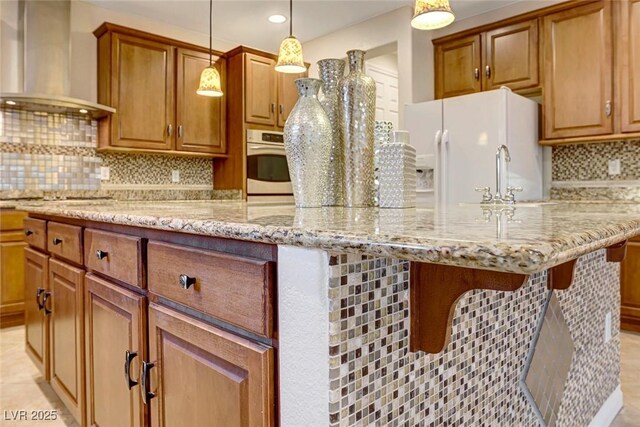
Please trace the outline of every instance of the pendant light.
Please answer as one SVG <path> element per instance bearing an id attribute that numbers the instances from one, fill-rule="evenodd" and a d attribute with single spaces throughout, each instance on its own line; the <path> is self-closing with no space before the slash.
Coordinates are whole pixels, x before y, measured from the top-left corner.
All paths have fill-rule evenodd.
<path id="1" fill-rule="evenodd" d="M 219 72 L 214 66 L 212 60 L 212 4 L 213 0 L 210 0 L 209 18 L 209 66 L 202 71 L 200 78 L 200 85 L 196 92 L 199 95 L 214 97 L 220 97 L 224 95 L 221 89 L 221 80 Z"/>
<path id="2" fill-rule="evenodd" d="M 289 18 L 290 24 L 290 35 L 282 41 L 279 51 L 278 60 L 275 69 L 277 72 L 286 73 L 302 73 L 306 71 L 306 68 L 304 64 L 301 44 L 297 38 L 293 34 L 293 22 L 292 9 L 293 0 L 290 0 L 290 14 Z"/>
<path id="3" fill-rule="evenodd" d="M 455 16 L 449 4 L 449 0 L 416 0 L 415 4 L 414 15 L 411 21 L 411 26 L 417 29 L 424 30 L 432 30 L 442 28 L 450 24 L 455 20 Z"/>

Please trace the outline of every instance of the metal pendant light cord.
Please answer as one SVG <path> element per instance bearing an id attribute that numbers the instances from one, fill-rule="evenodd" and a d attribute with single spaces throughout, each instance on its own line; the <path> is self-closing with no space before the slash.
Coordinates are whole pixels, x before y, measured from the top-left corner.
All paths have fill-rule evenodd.
<path id="1" fill-rule="evenodd" d="M 293 35 L 292 29 L 293 27 L 293 18 L 292 14 L 293 8 L 293 0 L 290 0 L 290 37 L 294 36 Z"/>
<path id="2" fill-rule="evenodd" d="M 210 68 L 212 65 L 212 4 L 213 0 L 210 0 L 209 3 L 210 3 L 209 18 L 209 64 Z"/>

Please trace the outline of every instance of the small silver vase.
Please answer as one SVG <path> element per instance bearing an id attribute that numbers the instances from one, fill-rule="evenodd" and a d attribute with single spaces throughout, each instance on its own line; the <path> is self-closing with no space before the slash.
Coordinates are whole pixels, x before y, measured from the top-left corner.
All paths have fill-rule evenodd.
<path id="1" fill-rule="evenodd" d="M 328 117 L 318 99 L 318 93 L 322 83 L 320 79 L 302 78 L 295 81 L 298 92 L 299 98 L 285 124 L 284 131 L 284 144 L 293 190 L 296 207 L 321 207 L 328 184 L 329 161 L 331 148 L 331 125 Z"/>
<path id="2" fill-rule="evenodd" d="M 329 164 L 329 184 L 322 203 L 326 206 L 343 206 L 344 202 L 343 187 L 344 150 L 339 123 L 339 107 L 338 82 L 344 76 L 345 62 L 340 59 L 323 59 L 318 62 L 319 74 L 322 81 L 322 89 L 323 97 L 319 100 L 330 121 L 332 130 L 332 137 Z"/>
<path id="3" fill-rule="evenodd" d="M 339 81 L 340 109 L 340 123 L 344 146 L 344 184 L 345 206 L 352 207 L 370 207 L 375 205 L 374 162 L 374 134 L 376 87 L 374 80 L 363 72 L 365 52 L 360 50 L 352 50 L 347 52 L 349 63 L 349 74 Z"/>

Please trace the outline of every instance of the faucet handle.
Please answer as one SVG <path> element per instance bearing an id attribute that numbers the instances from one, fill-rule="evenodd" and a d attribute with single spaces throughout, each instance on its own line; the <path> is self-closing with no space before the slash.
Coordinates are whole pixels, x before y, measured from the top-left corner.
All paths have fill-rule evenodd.
<path id="1" fill-rule="evenodd" d="M 486 186 L 484 187 L 479 187 L 475 188 L 476 193 L 477 192 L 483 192 L 482 199 L 482 203 L 491 203 L 493 199 L 493 197 L 490 190 L 490 187 Z"/>
<path id="2" fill-rule="evenodd" d="M 504 198 L 504 200 L 508 203 L 515 203 L 515 197 L 514 192 L 522 192 L 523 188 L 522 187 L 512 186 L 507 186 L 507 192 Z"/>
<path id="3" fill-rule="evenodd" d="M 511 193 L 514 192 L 522 192 L 523 190 L 523 188 L 522 187 L 514 186 L 507 186 L 507 192 Z"/>

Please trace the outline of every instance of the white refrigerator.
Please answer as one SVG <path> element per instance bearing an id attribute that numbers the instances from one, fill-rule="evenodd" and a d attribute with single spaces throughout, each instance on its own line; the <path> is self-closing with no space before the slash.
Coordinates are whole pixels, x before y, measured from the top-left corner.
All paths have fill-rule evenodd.
<path id="1" fill-rule="evenodd" d="M 543 152 L 538 143 L 538 104 L 534 101 L 513 93 L 507 88 L 414 104 L 406 105 L 404 121 L 417 155 L 426 155 L 434 169 L 434 203 L 441 205 L 463 203 L 479 203 L 483 195 L 474 189 L 480 187 L 490 187 L 492 195 L 496 195 L 496 153 L 500 145 L 507 145 L 512 161 L 508 164 L 502 159 L 503 180 L 500 184 L 500 192 L 504 197 L 507 185 L 524 188 L 521 193 L 516 193 L 516 200 L 539 200 L 543 198 Z"/>

